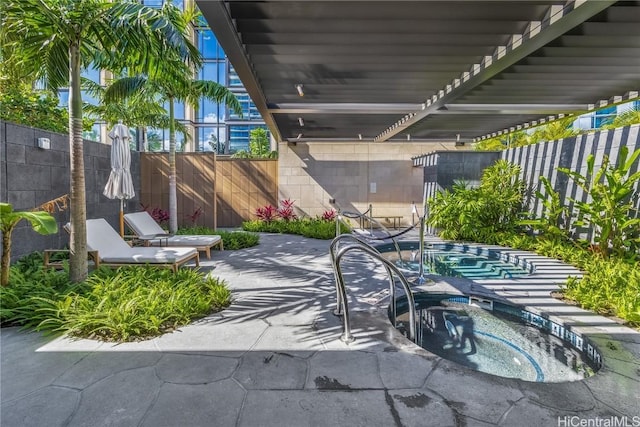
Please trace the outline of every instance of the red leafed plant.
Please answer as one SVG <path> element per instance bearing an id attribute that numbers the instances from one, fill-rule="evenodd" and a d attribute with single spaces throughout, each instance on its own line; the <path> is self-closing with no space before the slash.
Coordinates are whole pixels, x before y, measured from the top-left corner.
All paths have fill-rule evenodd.
<path id="1" fill-rule="evenodd" d="M 277 210 L 274 206 L 270 205 L 265 205 L 267 206 L 257 208 L 256 211 L 256 216 L 261 220 L 267 222 L 271 222 L 276 218 L 277 214 Z"/>
<path id="2" fill-rule="evenodd" d="M 337 213 L 334 209 L 330 209 L 323 212 L 322 217 L 323 220 L 326 221 L 334 221 L 336 218 Z"/>
<path id="3" fill-rule="evenodd" d="M 191 214 L 186 215 L 189 219 L 193 225 L 194 224 L 195 224 L 200 216 L 203 214 L 202 207 L 198 207 L 198 209 L 197 209 Z"/>
<path id="4" fill-rule="evenodd" d="M 288 199 L 280 201 L 281 205 L 278 211 L 278 216 L 284 220 L 284 221 L 288 221 L 297 219 L 297 216 L 294 211 L 293 204 L 294 206 L 294 201 Z"/>
<path id="5" fill-rule="evenodd" d="M 158 224 L 162 225 L 168 223 L 169 219 L 169 212 L 163 209 L 157 207 L 150 210 L 148 205 L 141 204 L 143 210 L 148 212 L 151 216 Z"/>

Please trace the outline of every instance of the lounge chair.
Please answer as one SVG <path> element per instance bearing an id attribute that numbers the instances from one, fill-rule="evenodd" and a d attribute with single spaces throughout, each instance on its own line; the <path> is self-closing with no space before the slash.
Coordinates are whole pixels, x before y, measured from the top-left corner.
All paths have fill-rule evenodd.
<path id="1" fill-rule="evenodd" d="M 166 267 L 170 268 L 175 272 L 179 266 L 191 260 L 195 260 L 196 266 L 199 266 L 199 254 L 197 249 L 193 247 L 170 248 L 166 247 L 159 248 L 153 247 L 132 247 L 120 237 L 119 233 L 112 228 L 103 218 L 87 220 L 87 245 L 89 251 L 97 251 L 96 266 L 103 265 L 113 266 L 132 265 L 149 265 Z"/>
<path id="2" fill-rule="evenodd" d="M 129 228 L 132 230 L 136 238 L 144 241 L 146 246 L 189 247 L 194 247 L 206 253 L 207 259 L 211 258 L 210 249 L 215 246 L 218 246 L 220 250 L 223 250 L 223 241 L 219 235 L 175 235 L 167 234 L 157 223 L 147 211 L 129 213 L 124 215 L 124 219 Z"/>

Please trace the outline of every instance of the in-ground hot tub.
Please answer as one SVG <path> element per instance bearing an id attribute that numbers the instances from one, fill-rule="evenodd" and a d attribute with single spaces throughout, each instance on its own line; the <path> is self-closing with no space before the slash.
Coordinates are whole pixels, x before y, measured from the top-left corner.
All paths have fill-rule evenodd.
<path id="1" fill-rule="evenodd" d="M 533 272 L 533 266 L 528 263 L 517 259 L 507 253 L 503 253 L 494 249 L 488 249 L 476 246 L 469 246 L 446 243 L 430 244 L 425 248 L 423 259 L 424 273 L 453 277 L 461 277 L 473 280 L 523 277 Z M 409 272 L 418 272 L 420 260 L 419 253 L 419 243 L 411 241 L 400 241 L 397 248 L 392 244 L 376 245 L 376 249 L 399 268 Z"/>
<path id="2" fill-rule="evenodd" d="M 417 311 L 416 343 L 432 353 L 475 370 L 495 375 L 535 382 L 560 382 L 581 380 L 594 374 L 602 365 L 601 355 L 594 345 L 586 338 L 572 331 L 567 327 L 515 306 L 499 301 L 479 297 L 422 292 L 414 295 Z M 398 300 L 396 326 L 401 332 L 406 333 L 408 322 L 406 298 Z"/>

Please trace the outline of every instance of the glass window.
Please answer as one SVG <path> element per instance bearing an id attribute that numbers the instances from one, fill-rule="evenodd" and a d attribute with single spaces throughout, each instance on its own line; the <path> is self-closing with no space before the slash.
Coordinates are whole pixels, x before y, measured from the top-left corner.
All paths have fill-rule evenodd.
<path id="1" fill-rule="evenodd" d="M 229 86 L 232 87 L 243 87 L 242 83 L 239 78 L 233 66 L 230 66 L 229 75 Z"/>
<path id="2" fill-rule="evenodd" d="M 182 102 L 174 101 L 174 118 L 180 120 L 184 120 L 185 116 L 185 104 Z M 163 108 L 167 111 L 167 115 L 169 112 L 169 103 L 165 102 L 163 106 Z"/>
<path id="3" fill-rule="evenodd" d="M 197 120 L 201 122 L 210 123 L 221 123 L 225 121 L 225 104 L 223 103 L 219 104 L 206 98 L 202 98 L 200 103 L 200 107 L 198 111 L 198 115 Z"/>
<path id="4" fill-rule="evenodd" d="M 596 111 L 594 119 L 594 128 L 598 128 L 605 124 L 613 118 L 615 117 L 616 113 L 616 108 L 615 106 Z"/>
<path id="5" fill-rule="evenodd" d="M 61 107 L 68 107 L 69 105 L 69 93 L 68 89 L 62 89 L 58 91 L 59 103 L 58 105 Z"/>
<path id="6" fill-rule="evenodd" d="M 141 3 L 146 6 L 154 8 L 161 8 L 165 2 L 174 4 L 177 7 L 182 10 L 184 10 L 184 1 L 182 0 L 142 0 Z"/>
<path id="7" fill-rule="evenodd" d="M 82 101 L 89 104 L 94 105 L 98 105 L 99 103 L 98 99 L 91 95 L 85 91 L 81 91 Z M 67 93 L 67 98 L 68 96 L 68 91 Z"/>
<path id="8" fill-rule="evenodd" d="M 83 131 L 81 136 L 85 139 L 98 142 L 100 141 L 101 131 L 101 127 L 100 123 L 94 123 L 91 130 L 89 131 Z"/>
<path id="9" fill-rule="evenodd" d="M 147 128 L 147 151 L 169 151 L 170 140 L 169 135 L 169 129 Z M 183 151 L 184 147 L 184 135 L 176 131 L 176 151 Z"/>
<path id="10" fill-rule="evenodd" d="M 229 154 L 233 154 L 238 151 L 242 150 L 249 151 L 249 125 L 231 125 L 229 128 Z"/>
<path id="11" fill-rule="evenodd" d="M 226 144 L 226 128 L 223 126 L 216 126 L 212 127 L 202 127 L 198 129 L 199 145 L 199 151 L 216 152 L 219 154 L 225 154 Z"/>
<path id="12" fill-rule="evenodd" d="M 216 82 L 222 85 L 226 85 L 226 67 L 224 62 L 205 62 L 201 70 L 199 78 L 202 80 L 207 80 Z"/>
<path id="13" fill-rule="evenodd" d="M 90 80 L 97 83 L 101 83 L 100 78 L 100 70 L 96 68 L 92 65 L 91 65 L 87 68 L 82 70 L 81 72 L 81 76 Z"/>
<path id="14" fill-rule="evenodd" d="M 206 59 L 224 59 L 224 53 L 221 48 L 217 41 L 216 37 L 210 29 L 199 29 L 198 32 L 198 46 L 203 58 Z"/>

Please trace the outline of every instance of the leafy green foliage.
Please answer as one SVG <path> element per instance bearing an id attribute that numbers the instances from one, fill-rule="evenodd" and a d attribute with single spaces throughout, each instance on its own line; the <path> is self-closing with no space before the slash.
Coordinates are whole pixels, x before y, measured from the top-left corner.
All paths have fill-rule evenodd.
<path id="1" fill-rule="evenodd" d="M 250 130 L 249 135 L 249 146 L 251 155 L 258 158 L 267 157 L 270 151 L 269 137 L 268 132 L 265 128 L 259 127 Z"/>
<path id="2" fill-rule="evenodd" d="M 494 243 L 518 249 L 533 251 L 542 255 L 562 260 L 582 270 L 584 274 L 583 278 L 572 277 L 562 286 L 565 297 L 575 301 L 582 307 L 604 315 L 612 315 L 624 320 L 631 326 L 640 327 L 640 270 L 638 266 L 640 256 L 636 255 L 623 258 L 610 257 L 605 259 L 599 254 L 589 250 L 588 246 L 582 247 L 568 241 L 551 240 L 543 236 L 542 238 L 512 233 L 500 234 Z"/>
<path id="3" fill-rule="evenodd" d="M 220 235 L 225 249 L 233 250 L 242 249 L 255 246 L 259 244 L 259 235 L 254 233 L 239 231 L 234 231 L 232 232 L 228 231 L 214 230 L 208 227 L 202 226 L 195 226 L 191 227 L 183 227 L 178 230 L 177 234 L 186 235 Z"/>
<path id="4" fill-rule="evenodd" d="M 470 188 L 463 182 L 458 181 L 453 186 L 451 191 L 447 190 L 437 194 L 434 198 L 429 201 L 429 214 L 428 221 L 431 225 L 440 229 L 440 236 L 446 239 L 457 240 L 480 240 L 485 241 L 492 238 L 495 233 L 516 230 L 518 217 L 522 209 L 525 185 L 519 176 L 520 168 L 503 160 L 499 160 L 495 164 L 484 171 L 479 188 Z"/>
<path id="5" fill-rule="evenodd" d="M 637 264 L 631 263 L 618 259 L 603 259 L 599 257 L 593 256 L 590 263 L 586 266 L 587 274 L 582 279 L 570 278 L 564 287 L 565 296 L 578 302 L 583 307 L 605 315 L 612 315 L 628 321 L 631 325 L 640 326 L 640 270 Z"/>
<path id="6" fill-rule="evenodd" d="M 636 210 L 633 203 L 634 188 L 640 179 L 640 171 L 633 174 L 629 173 L 631 166 L 640 156 L 640 149 L 628 156 L 628 148 L 624 145 L 620 150 L 618 161 L 615 165 L 611 164 L 609 158 L 605 155 L 601 167 L 598 171 L 594 171 L 594 155 L 589 155 L 587 159 L 587 173 L 583 175 L 567 168 L 557 168 L 561 172 L 567 174 L 589 197 L 586 202 L 574 199 L 569 199 L 574 203 L 576 216 L 575 225 L 581 227 L 592 227 L 595 234 L 594 239 L 600 252 L 607 257 L 612 252 L 621 257 L 628 250 L 635 252 L 640 246 L 640 218 L 635 217 Z"/>
<path id="7" fill-rule="evenodd" d="M 12 205 L 7 203 L 0 203 L 0 231 L 2 234 L 2 255 L 0 263 L 0 285 L 4 287 L 9 285 L 9 270 L 12 241 L 12 232 L 21 220 L 27 220 L 31 225 L 34 231 L 43 235 L 56 233 L 58 228 L 56 220 L 50 213 L 43 211 L 13 211 Z"/>
<path id="8" fill-rule="evenodd" d="M 15 286 L 0 289 L 0 296 L 3 302 L 0 317 L 3 322 L 22 325 L 49 332 L 60 332 L 79 337 L 121 342 L 150 338 L 187 324 L 193 320 L 224 308 L 231 303 L 231 294 L 224 282 L 192 269 L 181 269 L 175 274 L 169 270 L 146 267 L 123 267 L 116 270 L 102 268 L 92 273 L 87 280 L 78 284 L 70 284 L 68 273 L 34 268 L 32 259 L 22 263 L 18 263 L 10 269 Z"/>
<path id="9" fill-rule="evenodd" d="M 640 123 L 640 105 L 635 105 L 630 109 L 617 115 L 602 126 L 603 129 L 613 129 Z"/>
<path id="10" fill-rule="evenodd" d="M 243 222 L 242 226 L 243 230 L 254 232 L 263 232 L 301 235 L 306 237 L 326 240 L 335 238 L 336 230 L 335 222 L 326 221 L 320 218 L 303 218 L 288 221 L 278 220 L 267 222 L 256 220 Z M 346 226 L 341 224 L 342 232 L 347 232 Z"/>
<path id="11" fill-rule="evenodd" d="M 32 126 L 60 133 L 68 133 L 68 111 L 64 108 L 58 107 L 58 99 L 53 93 L 46 91 L 37 91 L 23 85 L 17 84 L 12 85 L 6 84 L 2 84 L 0 90 L 0 118 L 4 120 L 28 126 Z"/>
<path id="12" fill-rule="evenodd" d="M 553 240 L 564 240 L 568 239 L 568 207 L 561 205 L 559 193 L 554 190 L 549 180 L 542 175 L 539 179 L 545 192 L 539 190 L 535 192 L 536 197 L 541 201 L 543 208 L 542 216 L 539 218 L 532 218 L 519 221 L 519 225 L 525 225 L 529 226 L 535 231 Z"/>

